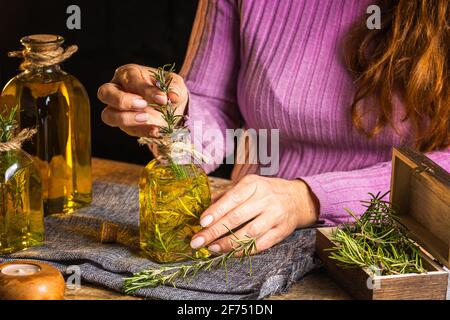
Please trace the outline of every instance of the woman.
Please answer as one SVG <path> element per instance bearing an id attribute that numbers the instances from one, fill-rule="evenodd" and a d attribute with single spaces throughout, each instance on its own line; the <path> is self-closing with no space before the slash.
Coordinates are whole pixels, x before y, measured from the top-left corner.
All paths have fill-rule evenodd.
<path id="1" fill-rule="evenodd" d="M 371 3 L 359 0 L 325 1 L 303 0 L 212 0 L 200 2 L 185 63 L 180 76 L 174 74 L 169 98 L 176 104 L 178 112 L 189 114 L 188 126 L 200 122 L 204 128 L 217 128 L 224 132 L 228 128 L 280 128 L 280 165 L 277 177 L 256 176 L 255 166 L 246 165 L 236 166 L 233 173 L 236 185 L 202 214 L 201 223 L 204 229 L 193 237 L 191 246 L 195 248 L 205 246 L 216 252 L 228 252 L 232 245 L 224 225 L 237 231 L 238 238 L 246 235 L 257 237 L 258 251 L 264 250 L 283 240 L 296 229 L 319 223 L 338 224 L 348 219 L 343 207 L 362 212 L 360 201 L 366 199 L 368 192 L 388 191 L 389 187 L 391 149 L 397 145 L 411 146 L 423 152 L 446 169 L 450 170 L 449 131 L 450 109 L 450 2 L 446 0 L 380 1 L 382 24 L 380 31 L 366 28 L 366 9 Z M 98 98 L 107 105 L 102 114 L 103 122 L 136 136 L 156 135 L 162 119 L 147 103 L 165 104 L 167 97 L 152 84 L 147 66 L 127 65 L 118 69 L 112 81 L 99 89 Z"/>

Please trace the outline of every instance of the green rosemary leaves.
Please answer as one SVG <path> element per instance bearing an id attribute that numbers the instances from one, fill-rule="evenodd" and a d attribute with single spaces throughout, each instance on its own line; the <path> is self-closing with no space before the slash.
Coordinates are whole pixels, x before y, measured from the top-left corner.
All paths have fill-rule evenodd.
<path id="1" fill-rule="evenodd" d="M 166 94 L 167 98 L 167 103 L 163 105 L 155 104 L 148 104 L 160 113 L 162 118 L 167 124 L 163 126 L 159 126 L 159 138 L 142 137 L 138 140 L 140 144 L 154 144 L 157 146 L 159 154 L 159 160 L 164 159 L 169 162 L 170 166 L 178 179 L 184 179 L 188 177 L 185 168 L 177 163 L 179 160 L 172 158 L 171 154 L 173 154 L 175 144 L 179 144 L 189 133 L 182 121 L 186 117 L 181 114 L 176 114 L 177 107 L 173 105 L 169 97 L 170 86 L 173 79 L 171 73 L 175 72 L 175 64 L 168 64 L 157 68 L 156 71 L 151 71 L 151 75 L 155 83 L 156 87 Z"/>
<path id="2" fill-rule="evenodd" d="M 158 68 L 157 71 L 152 72 L 152 76 L 155 81 L 155 85 L 163 92 L 167 95 L 168 99 L 166 105 L 149 104 L 154 107 L 156 111 L 158 111 L 166 122 L 168 126 L 163 126 L 159 128 L 161 134 L 174 134 L 176 131 L 184 129 L 184 126 L 179 125 L 180 121 L 184 119 L 184 115 L 177 115 L 176 110 L 177 108 L 173 105 L 168 96 L 172 79 L 171 73 L 175 71 L 175 64 L 167 64 L 163 66 Z"/>
<path id="3" fill-rule="evenodd" d="M 4 112 L 0 112 L 0 143 L 4 143 L 10 140 L 12 137 L 17 126 L 17 121 L 15 120 L 17 113 L 19 110 L 18 106 L 16 106 L 12 108 L 8 112 L 8 108 L 5 106 Z"/>
<path id="4" fill-rule="evenodd" d="M 194 278 L 199 272 L 221 268 L 225 269 L 228 278 L 228 262 L 240 252 L 241 258 L 237 260 L 242 263 L 247 257 L 249 262 L 249 274 L 252 275 L 252 269 L 251 252 L 256 252 L 256 238 L 248 237 L 242 239 L 238 239 L 231 230 L 230 233 L 235 237 L 231 239 L 236 245 L 232 251 L 211 258 L 194 260 L 193 263 L 168 266 L 163 266 L 156 268 L 146 270 L 136 273 L 130 277 L 124 279 L 124 291 L 128 294 L 132 294 L 137 290 L 146 287 L 156 287 L 162 285 L 169 284 L 175 286 L 176 280 L 186 280 Z"/>
<path id="5" fill-rule="evenodd" d="M 390 205 L 387 201 L 382 200 L 386 194 L 382 195 L 379 193 L 376 195 L 370 194 L 371 200 L 366 202 L 367 211 L 358 219 L 351 211 L 346 210 L 356 221 L 352 224 L 345 224 L 334 233 L 331 240 L 336 243 L 336 247 L 332 248 L 330 257 L 338 262 L 341 267 L 356 267 L 367 268 L 372 271 L 376 272 L 380 275 L 390 275 L 412 273 L 422 273 L 426 271 L 423 266 L 419 248 L 408 238 L 406 228 L 401 224 Z"/>

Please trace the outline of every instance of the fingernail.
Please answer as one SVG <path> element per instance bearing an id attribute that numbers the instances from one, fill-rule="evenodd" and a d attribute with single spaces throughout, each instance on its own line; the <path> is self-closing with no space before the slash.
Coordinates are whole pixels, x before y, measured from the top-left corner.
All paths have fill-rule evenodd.
<path id="1" fill-rule="evenodd" d="M 138 122 L 147 122 L 149 119 L 149 117 L 147 113 L 140 113 L 135 116 L 135 120 Z"/>
<path id="2" fill-rule="evenodd" d="M 167 102 L 167 97 L 164 95 L 160 95 L 158 94 L 153 96 L 154 101 L 158 104 L 166 104 Z"/>
<path id="3" fill-rule="evenodd" d="M 210 246 L 209 245 L 208 250 L 214 253 L 220 253 L 221 249 L 221 248 L 218 244 L 214 244 Z"/>
<path id="4" fill-rule="evenodd" d="M 191 244 L 191 247 L 195 249 L 200 247 L 204 244 L 205 240 L 204 238 L 200 236 L 201 237 L 197 237 L 191 241 L 190 246 Z"/>
<path id="5" fill-rule="evenodd" d="M 210 215 L 208 215 L 206 216 L 200 220 L 200 224 L 202 227 L 206 227 L 212 223 L 213 219 L 214 218 Z"/>
<path id="6" fill-rule="evenodd" d="M 142 99 L 134 99 L 132 103 L 132 107 L 139 108 L 144 108 L 148 106 L 148 104 L 146 100 Z"/>
<path id="7" fill-rule="evenodd" d="M 180 94 L 177 89 L 171 88 L 169 92 L 173 94 L 174 94 L 179 97 L 180 95 Z"/>

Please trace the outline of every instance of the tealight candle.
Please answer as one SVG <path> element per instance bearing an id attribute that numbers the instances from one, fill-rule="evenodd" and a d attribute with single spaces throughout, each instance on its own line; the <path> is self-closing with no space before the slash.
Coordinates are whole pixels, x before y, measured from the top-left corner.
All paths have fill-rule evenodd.
<path id="1" fill-rule="evenodd" d="M 0 300 L 59 300 L 63 299 L 65 286 L 65 282 L 60 272 L 55 268 L 47 264 L 33 261 L 14 261 L 0 264 Z"/>
<path id="2" fill-rule="evenodd" d="M 31 264 L 11 264 L 1 269 L 1 273 L 6 275 L 15 276 L 25 276 L 35 274 L 39 272 L 41 270 L 39 266 Z"/>

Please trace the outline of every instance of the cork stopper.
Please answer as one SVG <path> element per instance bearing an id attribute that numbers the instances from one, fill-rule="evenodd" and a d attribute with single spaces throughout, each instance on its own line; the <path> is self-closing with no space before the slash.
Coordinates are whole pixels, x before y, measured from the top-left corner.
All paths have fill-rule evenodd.
<path id="1" fill-rule="evenodd" d="M 26 48 L 35 52 L 41 52 L 52 51 L 58 49 L 64 42 L 64 38 L 60 36 L 56 35 L 46 34 L 38 34 L 34 35 L 24 36 L 20 41 Z"/>
<path id="2" fill-rule="evenodd" d="M 13 51 L 8 53 L 9 57 L 23 58 L 24 60 L 20 68 L 24 70 L 29 69 L 36 69 L 59 64 L 72 56 L 78 49 L 77 45 L 72 45 L 65 49 L 61 47 L 65 39 L 62 37 L 57 35 L 43 34 L 39 34 L 35 35 L 24 36 L 20 41 L 25 48 L 20 51 Z"/>

